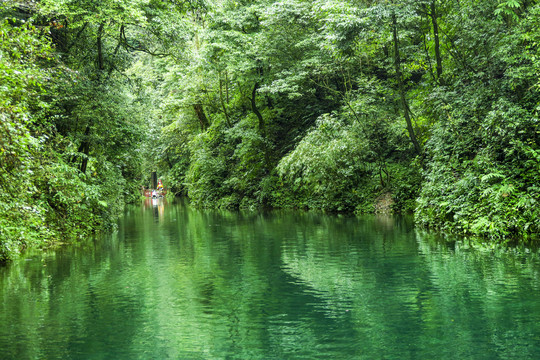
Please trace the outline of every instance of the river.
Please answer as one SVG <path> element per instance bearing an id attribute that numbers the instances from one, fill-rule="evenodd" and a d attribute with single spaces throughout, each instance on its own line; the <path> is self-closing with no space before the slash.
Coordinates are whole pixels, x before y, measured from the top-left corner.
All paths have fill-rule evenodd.
<path id="1" fill-rule="evenodd" d="M 75 245 L 44 252 L 32 252 L 0 269 L 0 359 L 540 359 L 540 253 L 524 248 L 503 249 L 470 245 L 465 240 L 448 243 L 414 229 L 410 218 L 382 216 L 354 217 L 290 211 L 240 212 L 197 210 L 178 202 L 158 201 L 128 207 L 115 233 Z"/>

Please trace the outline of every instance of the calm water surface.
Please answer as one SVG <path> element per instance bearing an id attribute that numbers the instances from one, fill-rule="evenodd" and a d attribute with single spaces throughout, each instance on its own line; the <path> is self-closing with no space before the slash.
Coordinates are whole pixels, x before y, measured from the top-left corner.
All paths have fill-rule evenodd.
<path id="1" fill-rule="evenodd" d="M 449 245 L 414 230 L 409 219 L 386 217 L 345 217 L 296 212 L 244 213 L 194 210 L 181 204 L 158 202 L 129 208 L 116 233 L 76 247 L 65 248 L 44 254 L 31 254 L 0 269 L 0 359 L 540 359 L 540 265 L 538 253 L 524 249 L 498 250 L 468 246 L 465 241 Z"/>

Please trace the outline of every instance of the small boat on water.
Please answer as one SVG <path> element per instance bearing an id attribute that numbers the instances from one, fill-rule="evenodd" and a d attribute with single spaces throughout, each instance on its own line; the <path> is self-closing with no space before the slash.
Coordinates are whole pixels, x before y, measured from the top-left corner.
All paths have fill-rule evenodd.
<path id="1" fill-rule="evenodd" d="M 157 198 L 161 198 L 165 196 L 167 192 L 166 191 L 166 190 L 145 189 L 143 195 L 148 198 L 153 198 L 153 199 Z"/>
<path id="2" fill-rule="evenodd" d="M 143 188 L 141 189 L 142 195 L 146 196 L 144 197 L 155 199 L 164 197 L 167 193 L 167 191 L 164 187 L 161 179 L 157 179 L 157 177 L 153 171 L 152 176 L 152 188 Z"/>

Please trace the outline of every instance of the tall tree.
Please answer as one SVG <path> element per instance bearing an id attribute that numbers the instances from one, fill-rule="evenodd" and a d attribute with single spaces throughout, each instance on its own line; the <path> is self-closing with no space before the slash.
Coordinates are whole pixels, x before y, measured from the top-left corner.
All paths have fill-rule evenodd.
<path id="1" fill-rule="evenodd" d="M 401 70 L 401 61 L 399 44 L 398 33 L 398 26 L 396 16 L 395 9 L 391 9 L 392 30 L 394 54 L 394 67 L 396 75 L 396 79 L 398 86 L 401 105 L 406 123 L 409 136 L 416 152 L 416 153 L 421 154 L 421 148 L 416 136 L 413 126 L 410 113 L 409 106 L 407 100 L 403 76 Z"/>

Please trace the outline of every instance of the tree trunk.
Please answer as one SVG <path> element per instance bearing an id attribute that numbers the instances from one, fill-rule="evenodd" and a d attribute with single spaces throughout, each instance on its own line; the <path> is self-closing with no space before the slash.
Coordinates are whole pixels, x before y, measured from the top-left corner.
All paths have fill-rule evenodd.
<path id="1" fill-rule="evenodd" d="M 125 28 L 125 27 L 123 23 L 120 27 L 119 32 L 119 37 L 118 42 L 113 53 L 113 62 L 118 60 L 115 59 L 122 44 L 122 35 L 124 34 Z M 114 69 L 115 71 L 115 66 L 113 65 L 112 64 L 109 68 L 107 76 L 107 78 L 108 80 L 111 76 L 113 72 Z"/>
<path id="2" fill-rule="evenodd" d="M 251 101 L 251 105 L 253 113 L 257 116 L 258 120 L 259 130 L 262 136 L 266 138 L 266 130 L 265 126 L 264 119 L 258 108 L 256 104 L 256 92 L 259 86 L 258 82 L 256 82 L 253 88 L 252 92 Z"/>
<path id="3" fill-rule="evenodd" d="M 103 21 L 99 26 L 97 36 L 97 53 L 98 51 L 97 58 L 97 62 L 98 78 L 99 78 L 101 74 L 100 74 L 104 69 L 103 49 L 102 48 L 102 40 L 104 25 Z"/>
<path id="4" fill-rule="evenodd" d="M 253 113 L 257 116 L 258 120 L 258 126 L 260 134 L 263 139 L 262 147 L 263 147 L 264 156 L 265 160 L 266 170 L 270 169 L 270 158 L 266 141 L 267 139 L 266 127 L 265 124 L 264 119 L 258 108 L 256 104 L 256 93 L 259 86 L 259 82 L 255 82 L 252 92 L 251 97 L 251 106 Z"/>
<path id="5" fill-rule="evenodd" d="M 90 145 L 89 141 L 85 141 L 84 144 L 83 151 L 82 151 L 85 156 L 82 160 L 80 170 L 83 174 L 86 174 L 87 167 L 89 154 Z"/>
<path id="6" fill-rule="evenodd" d="M 210 126 L 209 122 L 205 114 L 202 104 L 194 104 L 193 106 L 201 127 L 201 130 L 204 131 Z"/>
<path id="7" fill-rule="evenodd" d="M 406 122 L 409 135 L 415 151 L 417 154 L 421 154 L 421 149 L 417 139 L 412 125 L 412 121 L 410 115 L 409 109 L 406 98 L 406 92 L 402 74 L 400 68 L 400 57 L 398 40 L 397 25 L 396 15 L 393 10 L 392 12 L 393 41 L 394 39 L 394 64 L 396 75 L 396 79 L 398 83 L 400 96 L 401 104 Z"/>
<path id="8" fill-rule="evenodd" d="M 226 95 L 226 99 L 227 105 L 229 102 L 229 89 L 228 84 L 229 82 L 228 77 L 228 73 L 226 70 L 225 75 L 225 85 Z"/>
<path id="9" fill-rule="evenodd" d="M 231 124 L 229 116 L 227 111 L 225 102 L 223 96 L 223 81 L 221 77 L 221 71 L 219 74 L 219 90 L 220 102 L 223 110 L 227 125 L 230 129 L 231 125 Z"/>
<path id="10" fill-rule="evenodd" d="M 437 79 L 442 85 L 442 80 L 441 78 L 443 70 L 442 65 L 442 60 L 440 50 L 439 28 L 438 26 L 436 8 L 435 4 L 435 0 L 432 0 L 431 5 L 430 4 L 431 9 L 430 14 L 432 22 L 434 36 L 436 64 Z"/>
<path id="11" fill-rule="evenodd" d="M 81 162 L 79 169 L 82 173 L 86 173 L 89 153 L 90 145 L 90 141 L 89 137 L 90 133 L 90 125 L 87 125 L 84 135 L 83 139 L 77 151 L 77 153 L 81 153 L 85 155 Z M 77 156 L 73 156 L 71 160 L 71 163 L 73 163 L 77 160 Z"/>

